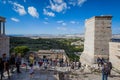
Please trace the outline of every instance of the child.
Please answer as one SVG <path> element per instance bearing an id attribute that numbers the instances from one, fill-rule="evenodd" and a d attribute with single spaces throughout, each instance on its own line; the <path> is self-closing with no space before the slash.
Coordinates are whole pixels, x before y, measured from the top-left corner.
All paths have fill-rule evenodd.
<path id="1" fill-rule="evenodd" d="M 34 72 L 33 65 L 29 66 L 32 68 L 29 70 L 30 78 L 31 80 L 33 78 Z"/>

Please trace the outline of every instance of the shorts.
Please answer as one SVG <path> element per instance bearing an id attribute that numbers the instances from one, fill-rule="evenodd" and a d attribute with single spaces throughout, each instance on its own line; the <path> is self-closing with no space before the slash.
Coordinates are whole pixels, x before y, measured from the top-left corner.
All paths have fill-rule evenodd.
<path id="1" fill-rule="evenodd" d="M 31 73 L 29 74 L 31 75 L 35 73 L 33 72 Z"/>

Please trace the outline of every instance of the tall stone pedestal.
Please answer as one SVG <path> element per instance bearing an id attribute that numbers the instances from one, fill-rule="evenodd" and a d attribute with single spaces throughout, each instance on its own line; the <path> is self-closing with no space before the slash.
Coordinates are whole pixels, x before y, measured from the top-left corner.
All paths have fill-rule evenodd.
<path id="1" fill-rule="evenodd" d="M 80 60 L 82 64 L 84 64 L 91 65 L 95 63 L 94 60 L 94 55 L 92 56 L 86 54 L 90 54 L 88 53 L 82 53 L 81 57 L 80 55 Z"/>
<path id="2" fill-rule="evenodd" d="M 80 59 L 81 63 L 86 64 L 90 64 L 88 65 L 96 63 L 97 56 L 98 57 L 103 57 L 104 59 L 108 59 L 109 55 L 109 43 L 111 39 L 112 35 L 111 30 L 111 20 L 112 16 L 97 16 L 93 17 L 89 19 L 86 20 L 85 25 L 85 37 L 84 48 L 84 52 L 81 54 Z"/>

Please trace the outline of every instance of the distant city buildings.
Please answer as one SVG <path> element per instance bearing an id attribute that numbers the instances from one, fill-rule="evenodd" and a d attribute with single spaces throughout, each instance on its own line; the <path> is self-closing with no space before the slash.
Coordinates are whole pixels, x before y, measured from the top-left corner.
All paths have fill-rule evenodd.
<path id="1" fill-rule="evenodd" d="M 84 40 L 84 34 L 60 34 L 62 35 L 58 34 L 53 34 L 55 35 L 51 34 L 36 34 L 26 35 L 28 34 L 24 35 L 23 34 L 17 35 L 14 34 L 9 36 L 22 37 L 27 37 L 32 39 L 36 39 L 43 38 L 44 39 L 49 38 L 47 39 L 54 38 L 61 38 L 65 39 L 63 38 L 71 39 L 82 38 L 80 39 Z"/>
<path id="2" fill-rule="evenodd" d="M 75 41 L 77 42 L 72 42 L 71 45 L 79 46 L 80 45 L 84 45 L 84 42 L 80 41 Z"/>
<path id="3" fill-rule="evenodd" d="M 8 38 L 5 34 L 5 23 L 6 19 L 4 17 L 0 17 L 0 56 L 2 56 L 2 54 L 6 53 L 7 55 L 8 57 L 9 55 L 9 36 Z"/>
<path id="4" fill-rule="evenodd" d="M 113 34 L 112 37 L 114 39 L 119 39 L 120 41 L 120 34 Z"/>
<path id="5" fill-rule="evenodd" d="M 68 58 L 64 50 L 62 49 L 51 49 L 49 50 L 39 50 L 37 54 L 39 58 L 43 58 L 46 57 L 46 58 L 54 60 L 59 59 L 64 59 L 65 62 Z"/>

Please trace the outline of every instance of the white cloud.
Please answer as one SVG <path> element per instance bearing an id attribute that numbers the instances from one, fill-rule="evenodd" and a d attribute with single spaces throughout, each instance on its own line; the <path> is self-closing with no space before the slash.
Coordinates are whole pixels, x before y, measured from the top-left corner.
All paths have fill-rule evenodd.
<path id="1" fill-rule="evenodd" d="M 31 7 L 28 7 L 28 13 L 32 16 L 38 18 L 39 18 L 39 14 L 36 9 L 36 7 L 35 9 L 32 5 Z"/>
<path id="2" fill-rule="evenodd" d="M 66 31 L 68 29 L 65 27 L 57 27 L 58 30 L 61 30 Z"/>
<path id="3" fill-rule="evenodd" d="M 61 26 L 66 26 L 67 24 L 62 20 L 58 21 L 57 22 L 57 23 L 63 25 Z"/>
<path id="4" fill-rule="evenodd" d="M 70 21 L 71 24 L 75 24 L 77 22 L 74 21 Z"/>
<path id="5" fill-rule="evenodd" d="M 50 6 L 47 7 L 56 12 L 60 12 L 66 10 L 67 8 L 67 4 L 62 0 L 52 0 L 54 1 L 50 0 L 49 0 L 50 2 Z"/>
<path id="6" fill-rule="evenodd" d="M 45 21 L 45 22 L 42 23 L 47 24 L 49 23 Z"/>
<path id="7" fill-rule="evenodd" d="M 71 24 L 79 24 L 79 22 L 74 21 L 70 21 Z"/>
<path id="8" fill-rule="evenodd" d="M 55 12 L 59 12 L 58 13 L 62 12 L 64 14 L 65 13 L 67 9 L 71 9 L 71 5 L 74 6 L 83 6 L 81 5 L 87 1 L 88 0 L 68 0 L 68 2 L 65 1 L 67 0 L 49 0 L 50 5 L 48 5 L 44 8 L 48 11 L 49 10 L 50 11 L 54 11 L 51 13 Z"/>
<path id="9" fill-rule="evenodd" d="M 69 0 L 69 4 L 73 6 L 81 6 L 88 0 Z"/>
<path id="10" fill-rule="evenodd" d="M 63 27 L 64 26 L 68 25 L 66 23 L 62 23 Z"/>
<path id="11" fill-rule="evenodd" d="M 27 14 L 23 5 L 21 5 L 15 2 L 14 3 L 12 2 L 9 3 L 13 4 L 14 8 L 13 6 L 13 10 L 19 13 L 19 15 L 23 15 Z"/>
<path id="12" fill-rule="evenodd" d="M 80 6 L 88 0 L 78 0 L 78 5 Z"/>
<path id="13" fill-rule="evenodd" d="M 16 18 L 11 18 L 12 21 L 19 22 L 20 20 Z"/>
<path id="14" fill-rule="evenodd" d="M 64 1 L 62 0 L 52 0 L 57 3 L 62 3 Z"/>
<path id="15" fill-rule="evenodd" d="M 61 20 L 59 21 L 56 22 L 58 23 L 63 23 L 65 21 Z"/>
<path id="16" fill-rule="evenodd" d="M 44 15 L 50 16 L 53 17 L 56 15 L 52 12 L 48 12 L 46 9 L 43 9 L 43 11 Z"/>
<path id="17" fill-rule="evenodd" d="M 77 1 L 75 0 L 76 1 L 72 0 L 69 0 L 69 4 L 73 6 L 75 6 L 77 3 Z"/>

